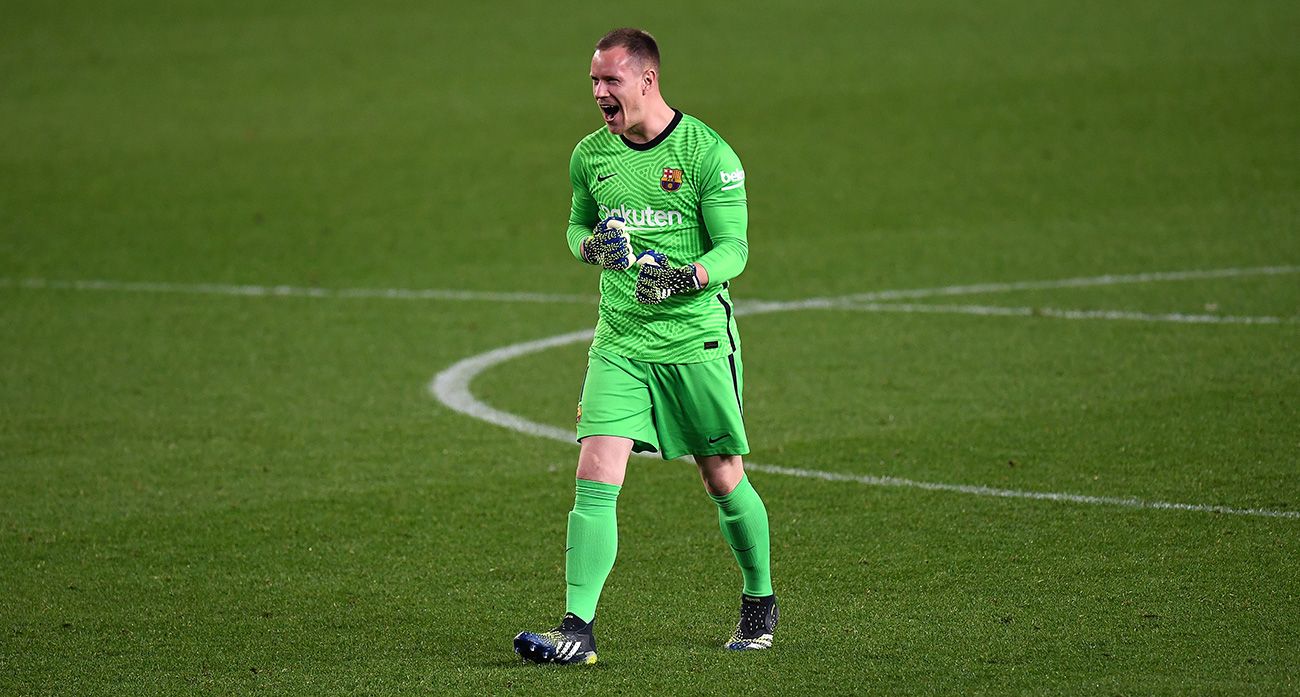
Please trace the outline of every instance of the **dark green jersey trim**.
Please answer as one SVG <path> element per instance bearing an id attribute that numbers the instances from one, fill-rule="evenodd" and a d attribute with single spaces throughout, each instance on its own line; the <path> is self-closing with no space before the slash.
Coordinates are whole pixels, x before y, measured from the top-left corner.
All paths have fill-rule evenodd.
<path id="1" fill-rule="evenodd" d="M 732 315 L 732 309 L 720 292 L 716 297 L 719 302 L 723 305 L 726 315 L 726 329 L 728 338 L 733 352 L 736 350 L 736 343 L 730 327 Z"/>
<path id="2" fill-rule="evenodd" d="M 674 109 L 674 117 L 665 129 L 651 140 L 645 143 L 636 143 L 631 141 L 621 134 L 619 136 L 622 141 L 628 148 L 639 151 L 646 151 L 653 148 L 665 140 L 675 129 L 682 119 L 683 115 L 681 111 Z"/>
<path id="3" fill-rule="evenodd" d="M 743 403 L 740 392 L 739 383 L 734 353 L 728 355 L 729 366 L 733 383 L 733 388 L 737 401 L 738 407 L 743 417 Z"/>

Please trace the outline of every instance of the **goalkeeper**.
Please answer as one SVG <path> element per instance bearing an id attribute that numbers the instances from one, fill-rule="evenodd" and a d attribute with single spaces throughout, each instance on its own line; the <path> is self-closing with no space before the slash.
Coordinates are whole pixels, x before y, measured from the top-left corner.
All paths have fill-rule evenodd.
<path id="1" fill-rule="evenodd" d="M 691 454 L 717 511 L 722 533 L 739 565 L 743 582 L 739 622 L 725 646 L 738 650 L 770 648 L 778 613 L 770 575 L 768 519 L 764 504 L 746 476 L 741 456 L 750 452 L 743 421 L 743 375 L 740 344 L 727 283 L 744 269 L 747 258 L 747 214 L 743 167 L 729 145 L 704 123 L 667 105 L 660 92 L 658 47 L 648 32 L 618 28 L 598 41 L 591 65 L 592 92 L 605 125 L 582 140 L 574 150 L 569 167 L 573 194 L 568 230 L 570 250 L 581 261 L 601 268 L 599 315 L 578 407 L 577 437 L 580 442 L 575 503 L 569 515 L 566 546 L 566 613 L 561 624 L 549 632 L 522 632 L 514 639 L 515 650 L 526 660 L 542 663 L 595 663 L 594 623 L 598 597 L 615 560 L 617 545 L 616 504 L 631 452 L 658 451 L 665 460 Z"/>

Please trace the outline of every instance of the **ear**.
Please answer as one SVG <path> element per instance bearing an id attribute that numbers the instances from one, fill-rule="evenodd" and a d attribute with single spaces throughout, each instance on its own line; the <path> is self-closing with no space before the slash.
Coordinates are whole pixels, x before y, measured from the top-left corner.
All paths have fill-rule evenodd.
<path id="1" fill-rule="evenodd" d="M 646 94 L 653 85 L 657 75 L 655 69 L 648 69 L 643 72 L 642 83 L 642 95 Z"/>

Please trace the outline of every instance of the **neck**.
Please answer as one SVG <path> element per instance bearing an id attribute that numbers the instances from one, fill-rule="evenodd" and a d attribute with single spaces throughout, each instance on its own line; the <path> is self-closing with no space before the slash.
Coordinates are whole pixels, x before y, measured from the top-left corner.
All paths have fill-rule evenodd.
<path id="1" fill-rule="evenodd" d="M 655 104 L 646 110 L 644 119 L 636 126 L 628 128 L 624 135 L 630 141 L 641 144 L 651 141 L 665 130 L 675 116 L 674 110 L 660 97 Z"/>

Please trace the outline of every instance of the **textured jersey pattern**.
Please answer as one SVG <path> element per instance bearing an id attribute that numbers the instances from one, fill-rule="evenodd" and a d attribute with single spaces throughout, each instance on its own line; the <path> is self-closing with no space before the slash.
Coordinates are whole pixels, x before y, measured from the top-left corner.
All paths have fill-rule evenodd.
<path id="1" fill-rule="evenodd" d="M 635 255 L 652 248 L 667 256 L 672 267 L 697 261 L 713 247 L 700 204 L 746 206 L 743 173 L 739 159 L 725 141 L 699 120 L 683 114 L 666 138 L 647 150 L 634 149 L 603 128 L 584 138 L 575 148 L 569 170 L 574 193 L 570 220 L 571 230 L 589 229 L 604 218 L 614 214 L 624 218 Z M 625 271 L 601 271 L 599 317 L 592 346 L 620 355 L 654 363 L 694 363 L 727 356 L 740 346 L 727 288 L 714 285 L 698 293 L 674 296 L 655 306 L 635 302 L 636 267 Z"/>

